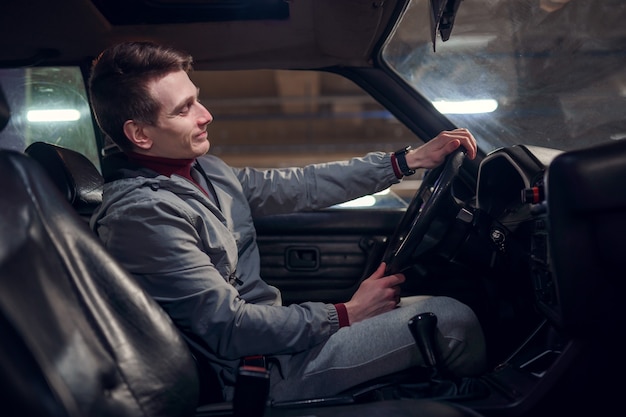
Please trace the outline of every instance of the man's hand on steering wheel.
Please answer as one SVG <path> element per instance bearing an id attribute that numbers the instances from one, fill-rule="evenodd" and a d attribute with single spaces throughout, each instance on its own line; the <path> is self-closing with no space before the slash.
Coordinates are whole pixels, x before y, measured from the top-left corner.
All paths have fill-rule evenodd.
<path id="1" fill-rule="evenodd" d="M 456 129 L 451 131 L 443 131 L 430 141 L 414 150 L 410 150 L 405 154 L 406 164 L 412 170 L 423 168 L 430 170 L 422 182 L 390 240 L 382 259 L 387 264 L 386 273 L 391 274 L 398 273 L 411 264 L 415 250 L 425 237 L 430 226 L 437 217 L 447 212 L 446 208 L 450 200 L 452 185 L 460 170 L 465 157 L 472 159 L 476 157 L 477 147 L 475 139 L 467 129 Z"/>
<path id="2" fill-rule="evenodd" d="M 431 169 L 436 167 L 443 163 L 447 155 L 462 146 L 466 149 L 466 157 L 473 160 L 476 156 L 477 150 L 476 140 L 468 130 L 463 128 L 447 131 L 443 131 L 434 138 L 428 142 L 415 149 L 408 151 L 406 155 L 406 160 L 409 167 L 414 170 L 420 168 Z"/>

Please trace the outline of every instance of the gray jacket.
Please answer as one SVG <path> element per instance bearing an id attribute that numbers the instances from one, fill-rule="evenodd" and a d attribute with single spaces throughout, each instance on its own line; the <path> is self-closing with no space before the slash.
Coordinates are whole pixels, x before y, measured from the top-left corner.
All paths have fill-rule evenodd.
<path id="1" fill-rule="evenodd" d="M 364 157 L 342 162 L 312 165 L 302 168 L 263 170 L 231 168 L 215 156 L 202 156 L 198 161 L 214 189 L 219 205 L 214 203 L 190 181 L 177 175 L 166 177 L 148 169 L 136 167 L 117 170 L 116 179 L 105 184 L 102 205 L 91 218 L 91 225 L 107 248 L 169 314 L 174 322 L 209 358 L 224 383 L 232 384 L 240 358 L 249 355 L 286 355 L 306 350 L 324 341 L 339 328 L 337 313 L 334 305 L 310 301 L 299 305 L 281 306 L 280 292 L 263 281 L 260 275 L 260 259 L 252 217 L 321 208 L 385 189 L 398 181 L 393 172 L 389 153 L 370 153 Z M 202 181 L 195 168 L 192 175 Z"/>

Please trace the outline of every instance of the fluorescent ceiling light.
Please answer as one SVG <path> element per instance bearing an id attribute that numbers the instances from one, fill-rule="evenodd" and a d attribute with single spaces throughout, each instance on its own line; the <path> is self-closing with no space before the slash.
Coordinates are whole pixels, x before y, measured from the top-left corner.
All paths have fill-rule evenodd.
<path id="1" fill-rule="evenodd" d="M 80 112 L 75 109 L 56 109 L 54 110 L 29 110 L 26 115 L 28 122 L 56 122 L 75 121 L 80 118 Z"/>
<path id="2" fill-rule="evenodd" d="M 432 103 L 439 112 L 443 114 L 471 114 L 490 113 L 496 110 L 498 106 L 497 101 L 492 99 L 483 99 L 481 100 L 449 101 L 443 100 L 433 101 Z"/>

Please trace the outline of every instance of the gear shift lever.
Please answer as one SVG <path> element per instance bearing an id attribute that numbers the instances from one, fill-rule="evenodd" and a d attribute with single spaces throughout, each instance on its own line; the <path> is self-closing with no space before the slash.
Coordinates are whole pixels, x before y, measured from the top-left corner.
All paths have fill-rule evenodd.
<path id="1" fill-rule="evenodd" d="M 415 316 L 409 320 L 408 325 L 412 335 L 418 347 L 426 365 L 432 369 L 437 373 L 440 371 L 441 364 L 436 345 L 436 336 L 437 318 L 435 314 L 431 312 L 427 312 Z"/>
<path id="2" fill-rule="evenodd" d="M 475 378 L 457 378 L 445 368 L 436 341 L 437 318 L 435 314 L 431 312 L 427 312 L 415 316 L 409 320 L 408 325 L 412 335 L 424 359 L 425 365 L 431 369 L 432 373 L 430 384 L 430 397 L 435 398 L 470 398 L 481 397 L 487 395 L 489 391 L 485 385 Z"/>

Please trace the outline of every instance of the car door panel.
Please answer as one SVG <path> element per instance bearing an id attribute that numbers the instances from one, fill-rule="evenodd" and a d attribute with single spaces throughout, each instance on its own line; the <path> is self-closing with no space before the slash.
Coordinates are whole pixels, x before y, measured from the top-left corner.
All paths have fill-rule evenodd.
<path id="1" fill-rule="evenodd" d="M 395 229 L 403 213 L 403 209 L 362 210 L 328 209 L 321 211 L 272 216 L 255 219 L 261 260 L 261 274 L 265 281 L 281 289 L 284 303 L 311 301 L 337 302 L 348 300 L 363 278 L 369 275 L 379 264 L 387 238 Z"/>

